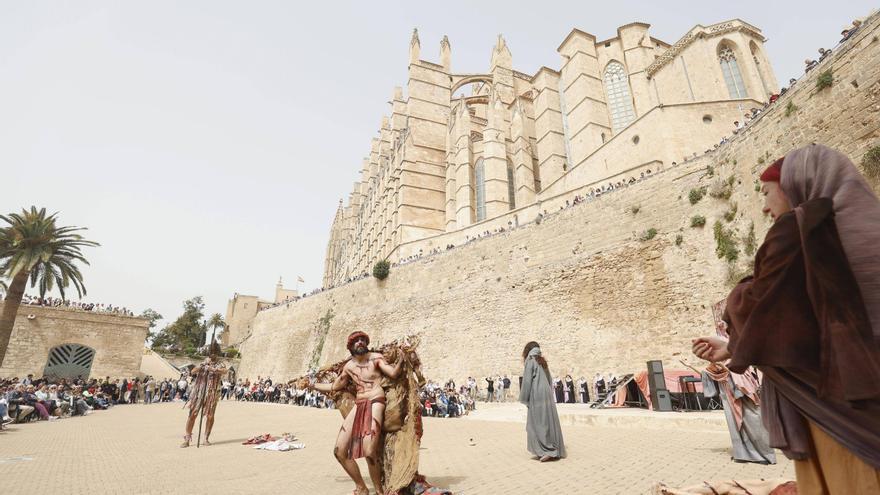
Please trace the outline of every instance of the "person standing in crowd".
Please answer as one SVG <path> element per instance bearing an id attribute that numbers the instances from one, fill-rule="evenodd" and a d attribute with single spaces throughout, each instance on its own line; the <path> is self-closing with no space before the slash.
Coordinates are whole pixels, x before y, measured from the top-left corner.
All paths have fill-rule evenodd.
<path id="1" fill-rule="evenodd" d="M 511 385 L 511 381 L 507 375 L 505 374 L 502 381 L 503 381 L 503 389 L 504 395 L 503 395 L 505 403 L 508 400 L 510 387 Z"/>
<path id="2" fill-rule="evenodd" d="M 492 377 L 488 377 L 485 379 L 487 383 L 487 402 L 493 402 L 494 400 L 494 383 Z"/>
<path id="3" fill-rule="evenodd" d="M 583 376 L 578 380 L 578 388 L 580 396 L 580 402 L 585 404 L 589 402 L 589 384 Z"/>
<path id="4" fill-rule="evenodd" d="M 728 326 L 729 340 L 716 336 L 694 339 L 693 354 L 712 363 L 731 359 L 727 366 L 733 373 L 742 373 L 752 364 L 763 373 L 761 396 L 762 413 L 770 435 L 770 447 L 780 448 L 794 462 L 799 494 L 880 493 L 880 284 L 880 259 L 877 254 L 880 243 L 880 203 L 863 177 L 846 156 L 825 146 L 813 144 L 789 153 L 766 169 L 761 175 L 764 210 L 775 221 L 755 257 L 754 276 L 743 279 L 728 296 L 724 319 Z"/>
<path id="5" fill-rule="evenodd" d="M 563 458 L 566 454 L 558 415 L 554 401 L 554 396 L 551 377 L 547 361 L 542 355 L 538 342 L 528 342 L 523 351 L 524 368 L 522 385 L 518 401 L 527 406 L 527 450 L 542 462 Z"/>
<path id="6" fill-rule="evenodd" d="M 557 377 L 553 383 L 554 387 L 555 399 L 556 403 L 564 403 L 564 389 L 561 377 Z"/>
<path id="7" fill-rule="evenodd" d="M 576 399 L 575 386 L 573 379 L 571 375 L 566 375 L 565 381 L 566 399 L 566 403 L 576 403 Z"/>

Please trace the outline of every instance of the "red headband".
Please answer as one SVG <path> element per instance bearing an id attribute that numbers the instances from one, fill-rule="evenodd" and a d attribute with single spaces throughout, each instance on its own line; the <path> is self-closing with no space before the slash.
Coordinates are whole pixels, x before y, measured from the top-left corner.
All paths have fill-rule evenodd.
<path id="1" fill-rule="evenodd" d="M 359 331 L 355 331 L 348 336 L 347 341 L 347 349 L 350 350 L 357 339 L 362 337 L 367 340 L 367 345 L 369 345 L 370 340 L 368 335 L 366 333 Z"/>
<path id="2" fill-rule="evenodd" d="M 760 176 L 760 180 L 763 182 L 780 182 L 781 176 L 781 170 L 783 163 L 785 157 L 780 158 L 774 162 L 768 167 L 764 171 Z"/>

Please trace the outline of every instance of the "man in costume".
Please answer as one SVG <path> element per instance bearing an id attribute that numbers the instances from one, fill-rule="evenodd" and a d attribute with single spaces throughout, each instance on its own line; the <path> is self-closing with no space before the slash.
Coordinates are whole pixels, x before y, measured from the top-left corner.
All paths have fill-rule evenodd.
<path id="1" fill-rule="evenodd" d="M 854 165 L 840 152 L 815 144 L 793 151 L 771 165 L 762 175 L 765 209 L 775 221 L 755 257 L 754 276 L 742 280 L 728 296 L 724 320 L 728 323 L 729 341 L 716 337 L 702 337 L 692 342 L 694 355 L 715 363 L 729 359 L 728 369 L 739 374 L 752 364 L 761 370 L 764 378 L 761 393 L 762 415 L 770 435 L 770 446 L 782 449 L 788 458 L 794 459 L 799 494 L 880 493 L 880 270 L 880 202 Z"/>
<path id="2" fill-rule="evenodd" d="M 184 407 L 188 407 L 189 411 L 182 448 L 187 448 L 191 444 L 192 431 L 195 423 L 201 413 L 206 416 L 206 430 L 204 444 L 210 445 L 209 438 L 214 422 L 216 407 L 219 399 L 222 378 L 226 373 L 226 366 L 218 360 L 220 349 L 218 342 L 213 342 L 209 347 L 209 357 L 191 370 L 191 375 L 195 378 L 190 386 L 189 400 Z"/>
<path id="3" fill-rule="evenodd" d="M 418 452 L 422 429 L 418 391 L 426 383 L 419 370 L 420 363 L 414 350 L 418 343 L 417 337 L 410 337 L 399 343 L 395 341 L 374 351 L 369 350 L 369 338 L 364 332 L 354 332 L 346 339 L 351 358 L 324 368 L 311 376 L 296 380 L 299 388 L 307 387 L 327 394 L 335 403 L 344 419 L 334 447 L 334 454 L 346 472 L 356 484 L 355 495 L 365 495 L 369 493 L 355 460 L 365 456 L 372 481 L 378 494 L 407 495 L 414 494 L 437 495 L 450 493 L 430 486 L 418 472 Z"/>

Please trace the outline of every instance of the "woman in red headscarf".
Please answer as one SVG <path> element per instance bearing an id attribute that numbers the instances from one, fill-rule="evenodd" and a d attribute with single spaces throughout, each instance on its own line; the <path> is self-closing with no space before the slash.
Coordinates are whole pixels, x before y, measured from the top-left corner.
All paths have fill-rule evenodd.
<path id="1" fill-rule="evenodd" d="M 763 418 L 770 435 L 770 445 L 783 450 L 795 463 L 799 494 L 880 493 L 880 337 L 880 202 L 853 164 L 840 152 L 815 144 L 794 151 L 772 164 L 761 176 L 765 212 L 775 220 L 755 258 L 754 275 L 741 281 L 728 296 L 725 316 L 730 332 L 729 342 L 717 337 L 701 337 L 692 343 L 695 356 L 714 362 L 730 359 L 728 367 L 737 373 L 754 364 L 765 374 L 762 390 Z"/>

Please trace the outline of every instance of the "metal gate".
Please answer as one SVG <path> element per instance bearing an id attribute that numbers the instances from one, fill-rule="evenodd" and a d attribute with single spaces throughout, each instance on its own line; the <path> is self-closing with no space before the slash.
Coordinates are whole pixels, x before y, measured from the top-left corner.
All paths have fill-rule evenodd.
<path id="1" fill-rule="evenodd" d="M 48 359 L 44 371 L 44 376 L 51 376 L 61 378 L 74 378 L 81 377 L 85 379 L 89 377 L 91 367 L 96 353 L 94 349 L 80 344 L 64 344 L 55 347 L 50 350 Z"/>

